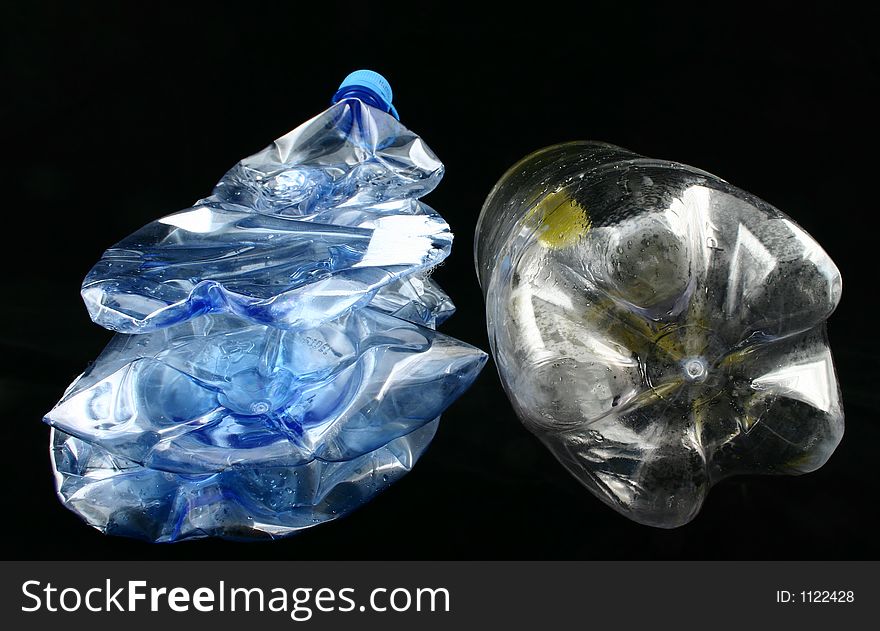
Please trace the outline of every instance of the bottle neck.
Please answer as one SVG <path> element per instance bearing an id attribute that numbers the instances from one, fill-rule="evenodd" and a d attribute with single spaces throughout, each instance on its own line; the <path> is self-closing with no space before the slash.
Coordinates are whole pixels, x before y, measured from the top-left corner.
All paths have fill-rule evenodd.
<path id="1" fill-rule="evenodd" d="M 384 111 L 388 111 L 388 107 L 378 95 L 371 90 L 361 86 L 351 86 L 343 88 L 336 92 L 332 98 L 332 102 L 335 103 L 345 99 L 354 98 L 358 99 L 371 106 Z"/>

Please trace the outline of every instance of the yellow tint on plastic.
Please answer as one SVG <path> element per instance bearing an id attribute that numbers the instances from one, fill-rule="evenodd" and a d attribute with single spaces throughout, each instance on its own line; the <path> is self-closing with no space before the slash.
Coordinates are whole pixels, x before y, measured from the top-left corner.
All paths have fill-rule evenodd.
<path id="1" fill-rule="evenodd" d="M 547 248 L 558 249 L 564 248 L 574 244 L 578 239 L 587 233 L 591 226 L 591 221 L 587 212 L 581 205 L 562 191 L 555 191 L 548 194 L 536 204 L 534 208 L 529 212 L 528 217 L 533 218 L 539 222 L 538 231 L 538 239 L 540 244 Z"/>

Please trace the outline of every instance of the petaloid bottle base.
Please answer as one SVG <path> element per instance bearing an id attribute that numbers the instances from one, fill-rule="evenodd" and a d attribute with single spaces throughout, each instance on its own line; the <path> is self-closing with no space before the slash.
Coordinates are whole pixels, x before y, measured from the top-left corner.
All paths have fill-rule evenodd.
<path id="1" fill-rule="evenodd" d="M 475 242 L 477 271 L 485 297 L 490 340 L 502 381 L 518 417 L 589 490 L 614 509 L 639 523 L 668 528 L 688 523 L 698 512 L 712 484 L 734 474 L 799 474 L 817 469 L 831 456 L 844 431 L 843 410 L 824 325 L 841 296 L 841 276 L 833 262 L 811 236 L 776 208 L 710 174 L 679 163 L 648 159 L 610 144 L 577 142 L 545 148 L 523 159 L 502 177 L 483 206 Z"/>

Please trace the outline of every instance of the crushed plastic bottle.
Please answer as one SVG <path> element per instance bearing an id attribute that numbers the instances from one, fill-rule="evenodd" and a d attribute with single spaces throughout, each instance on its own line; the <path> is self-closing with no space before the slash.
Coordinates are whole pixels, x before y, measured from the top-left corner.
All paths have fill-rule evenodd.
<path id="1" fill-rule="evenodd" d="M 383 490 L 411 468 L 433 438 L 441 414 L 474 380 L 487 359 L 482 351 L 432 330 L 455 310 L 428 272 L 451 252 L 452 234 L 442 217 L 417 199 L 438 184 L 444 168 L 428 147 L 397 121 L 388 84 L 378 74 L 361 70 L 346 78 L 329 109 L 235 166 L 207 197 L 190 208 L 155 221 L 109 249 L 86 277 L 81 292 L 94 322 L 119 332 L 96 361 L 71 386 L 44 420 L 52 426 L 52 452 L 60 499 L 87 522 L 103 532 L 163 542 L 208 536 L 251 538 L 283 536 L 345 514 Z"/>
<path id="2" fill-rule="evenodd" d="M 843 410 L 824 325 L 841 296 L 841 276 L 834 263 L 809 235 L 778 209 L 710 174 L 682 164 L 646 158 L 612 145 L 576 141 L 539 150 L 512 167 L 489 194 L 481 213 L 475 241 L 476 270 L 485 296 L 490 341 L 502 381 L 517 414 L 574 476 L 609 506 L 639 523 L 672 528 L 693 520 L 713 483 L 733 474 L 765 473 L 800 474 L 824 465 L 843 435 Z"/>
<path id="3" fill-rule="evenodd" d="M 149 224 L 109 249 L 84 279 L 82 295 L 93 321 L 109 329 L 125 333 L 149 332 L 206 313 L 229 312 L 254 321 L 290 328 L 318 325 L 370 302 L 382 287 L 429 270 L 448 256 L 453 238 L 444 219 L 418 199 L 435 188 L 443 175 L 443 166 L 422 140 L 380 109 L 389 111 L 391 90 L 378 74 L 360 70 L 345 80 L 332 107 L 233 167 L 216 186 L 212 194 L 189 208 Z M 368 89 L 384 96 L 363 102 Z"/>

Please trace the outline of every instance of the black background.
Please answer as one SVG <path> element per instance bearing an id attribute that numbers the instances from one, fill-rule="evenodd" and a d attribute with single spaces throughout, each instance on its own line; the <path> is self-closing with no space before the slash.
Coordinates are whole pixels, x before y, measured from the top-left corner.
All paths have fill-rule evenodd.
<path id="1" fill-rule="evenodd" d="M 745 10 L 733 5 L 658 6 L 608 2 L 576 9 L 534 1 L 523 14 L 502 5 L 477 16 L 476 8 L 416 2 L 398 6 L 313 1 L 199 6 L 135 2 L 100 5 L 24 3 L 2 15 L 3 278 L 0 309 L 3 545 L 6 558 L 123 559 L 196 558 L 327 559 L 877 559 L 878 449 L 878 335 L 876 324 L 877 190 L 876 130 L 878 69 L 877 12 L 863 13 L 838 3 L 777 5 Z M 847 414 L 847 432 L 835 455 L 821 471 L 798 478 L 738 478 L 716 485 L 697 520 L 670 532 L 636 525 L 608 509 L 571 478 L 513 416 L 491 361 L 471 390 L 446 412 L 435 442 L 411 474 L 371 503 L 345 518 L 279 542 L 251 544 L 205 541 L 159 546 L 101 536 L 64 509 L 54 496 L 47 446 L 48 429 L 39 420 L 111 336 L 90 322 L 78 294 L 81 279 L 105 248 L 150 220 L 187 206 L 206 193 L 229 167 L 321 110 L 345 73 L 362 66 L 377 69 L 390 79 L 403 123 L 422 136 L 447 166 L 447 176 L 426 201 L 445 215 L 457 236 L 453 254 L 435 275 L 460 308 L 442 330 L 487 350 L 482 301 L 471 262 L 473 230 L 483 199 L 503 171 L 526 153 L 554 142 L 589 138 L 613 142 L 648 156 L 685 162 L 717 174 L 787 212 L 819 240 L 841 269 L 846 289 L 829 327 Z"/>

